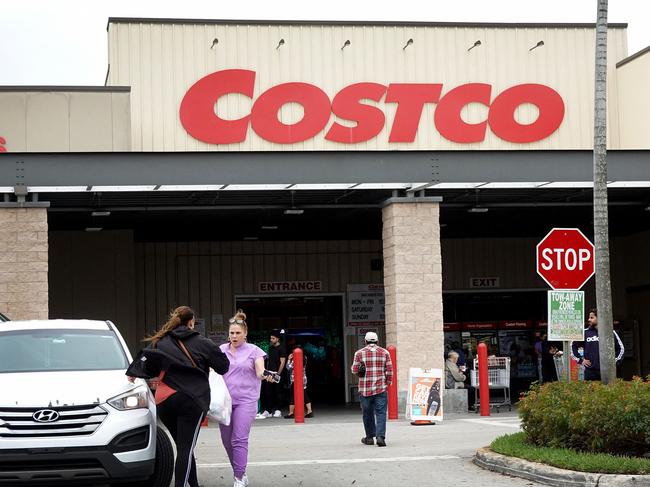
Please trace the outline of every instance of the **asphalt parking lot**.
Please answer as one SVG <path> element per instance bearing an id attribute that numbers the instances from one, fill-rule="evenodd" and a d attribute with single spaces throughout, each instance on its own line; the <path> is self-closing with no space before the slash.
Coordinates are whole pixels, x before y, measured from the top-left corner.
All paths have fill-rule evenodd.
<path id="1" fill-rule="evenodd" d="M 390 421 L 387 430 L 387 448 L 362 445 L 360 440 L 363 435 L 360 410 L 352 409 L 332 411 L 315 411 L 315 417 L 301 425 L 283 418 L 269 418 L 255 422 L 251 435 L 248 475 L 251 487 L 292 486 L 310 487 L 341 486 L 367 487 L 378 486 L 400 487 L 414 485 L 432 486 L 437 485 L 530 486 L 534 483 L 485 471 L 475 466 L 471 460 L 477 448 L 487 445 L 496 437 L 519 430 L 519 421 L 515 412 L 503 412 L 484 418 L 474 414 L 448 416 L 443 422 L 434 426 L 413 426 L 405 420 Z M 232 486 L 232 472 L 221 443 L 217 426 L 212 424 L 202 430 L 196 451 L 200 483 L 207 487 Z"/>

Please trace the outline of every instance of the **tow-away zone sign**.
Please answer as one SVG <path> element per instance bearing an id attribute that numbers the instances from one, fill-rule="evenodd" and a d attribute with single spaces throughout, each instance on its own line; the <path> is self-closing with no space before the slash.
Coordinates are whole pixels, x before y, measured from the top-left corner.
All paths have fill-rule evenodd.
<path id="1" fill-rule="evenodd" d="M 585 317 L 584 300 L 584 291 L 573 291 L 556 290 L 552 291 L 548 291 L 548 341 L 580 341 L 584 340 L 584 321 Z"/>

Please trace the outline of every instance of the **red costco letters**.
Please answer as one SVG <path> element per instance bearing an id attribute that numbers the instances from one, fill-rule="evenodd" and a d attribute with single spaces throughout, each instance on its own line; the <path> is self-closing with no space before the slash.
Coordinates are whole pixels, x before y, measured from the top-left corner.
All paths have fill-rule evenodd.
<path id="1" fill-rule="evenodd" d="M 233 93 L 243 94 L 253 100 L 256 73 L 250 70 L 230 69 L 213 73 L 197 81 L 185 94 L 180 107 L 180 119 L 185 130 L 196 139 L 212 144 L 229 144 L 243 142 L 247 136 L 249 125 L 258 136 L 267 141 L 279 144 L 293 144 L 313 138 L 326 128 L 332 113 L 337 117 L 354 123 L 351 127 L 334 122 L 324 136 L 326 140 L 346 144 L 353 144 L 371 140 L 381 132 L 386 122 L 384 112 L 376 106 L 365 104 L 363 100 L 397 104 L 395 115 L 390 131 L 388 143 L 409 143 L 414 141 L 425 104 L 437 104 L 434 114 L 435 127 L 446 140 L 459 143 L 475 143 L 484 141 L 488 125 L 495 135 L 505 141 L 516 143 L 529 143 L 545 139 L 558 129 L 564 118 L 565 107 L 561 96 L 550 87 L 539 84 L 522 84 L 513 86 L 498 94 L 492 99 L 492 84 L 470 83 L 453 88 L 441 97 L 443 85 L 422 83 L 392 83 L 387 86 L 370 82 L 356 83 L 342 88 L 331 101 L 323 90 L 312 84 L 300 82 L 283 83 L 269 88 L 255 99 L 250 114 L 237 120 L 224 120 L 216 114 L 215 105 L 222 96 Z M 487 120 L 474 124 L 465 122 L 461 116 L 462 108 L 471 103 L 479 103 L 489 108 Z M 304 117 L 294 124 L 283 124 L 278 118 L 278 110 L 287 103 L 298 103 L 304 108 Z M 538 108 L 539 114 L 536 120 L 529 124 L 521 124 L 515 118 L 515 111 L 521 104 L 532 104 Z"/>

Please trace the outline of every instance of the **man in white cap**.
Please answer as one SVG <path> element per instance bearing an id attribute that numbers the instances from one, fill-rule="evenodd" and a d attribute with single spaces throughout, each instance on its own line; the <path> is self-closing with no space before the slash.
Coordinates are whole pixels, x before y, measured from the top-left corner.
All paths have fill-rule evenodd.
<path id="1" fill-rule="evenodd" d="M 387 387 L 392 383 L 393 375 L 393 365 L 388 351 L 377 344 L 379 338 L 375 332 L 366 332 L 365 337 L 365 347 L 355 352 L 352 368 L 352 373 L 359 376 L 359 394 L 363 415 L 363 420 L 366 436 L 360 440 L 364 445 L 373 445 L 375 437 L 377 446 L 382 447 L 386 446 L 385 438 L 386 434 L 386 423 L 388 400 Z"/>

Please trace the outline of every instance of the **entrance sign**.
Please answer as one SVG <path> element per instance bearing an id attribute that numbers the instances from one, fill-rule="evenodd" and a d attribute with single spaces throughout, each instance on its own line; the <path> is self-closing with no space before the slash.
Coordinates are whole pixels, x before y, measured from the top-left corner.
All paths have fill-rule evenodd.
<path id="1" fill-rule="evenodd" d="M 281 281 L 277 282 L 258 282 L 258 292 L 263 293 L 286 292 L 318 292 L 322 291 L 322 285 L 321 281 Z"/>
<path id="2" fill-rule="evenodd" d="M 348 326 L 379 326 L 385 324 L 385 305 L 384 288 L 383 284 L 352 284 L 347 286 L 348 306 Z"/>
<path id="3" fill-rule="evenodd" d="M 342 88 L 332 99 L 320 88 L 310 83 L 290 82 L 272 86 L 255 98 L 256 71 L 242 69 L 229 69 L 212 73 L 197 81 L 185 94 L 180 106 L 180 121 L 187 132 L 196 139 L 211 144 L 231 144 L 245 142 L 250 128 L 262 139 L 277 144 L 292 144 L 323 136 L 326 140 L 344 144 L 355 144 L 371 140 L 381 133 L 387 123 L 384 111 L 379 107 L 363 102 L 368 100 L 396 105 L 395 115 L 388 136 L 388 143 L 413 143 L 415 139 L 425 104 L 435 104 L 434 124 L 441 136 L 450 141 L 464 144 L 481 142 L 485 139 L 488 126 L 497 137 L 508 142 L 523 144 L 543 140 L 555 132 L 564 120 L 565 108 L 563 99 L 554 89 L 542 84 L 521 84 L 509 87 L 500 93 L 493 93 L 492 85 L 484 83 L 470 83 L 448 88 L 441 83 L 391 83 L 387 85 L 371 82 L 356 83 Z M 221 98 L 230 94 L 241 94 L 253 100 L 250 114 L 234 120 L 221 118 L 216 108 Z M 477 123 L 466 123 L 461 116 L 464 107 L 475 102 L 488 108 L 486 119 Z M 304 114 L 301 120 L 288 124 L 283 123 L 277 116 L 281 108 L 292 103 L 301 104 Z M 539 114 L 532 123 L 522 124 L 516 120 L 517 107 L 527 104 L 536 105 Z M 343 124 L 335 121 L 327 128 L 332 115 L 349 123 Z"/>
<path id="4" fill-rule="evenodd" d="M 585 312 L 584 305 L 584 291 L 559 291 L 548 291 L 548 341 L 580 341 L 584 340 Z"/>
<path id="5" fill-rule="evenodd" d="M 537 246 L 536 256 L 537 260 L 537 273 L 549 284 L 552 289 L 569 289 L 578 290 L 594 275 L 594 246 L 578 228 L 556 228 L 551 230 Z"/>
<path id="6" fill-rule="evenodd" d="M 426 421 L 443 421 L 442 393 L 442 369 L 432 369 L 410 368 L 409 372 L 406 417 L 413 421 L 423 420 Z"/>

